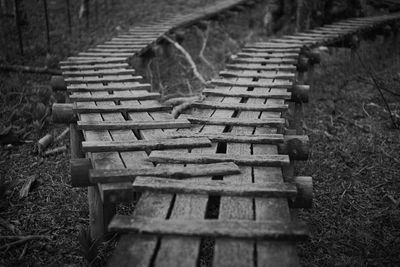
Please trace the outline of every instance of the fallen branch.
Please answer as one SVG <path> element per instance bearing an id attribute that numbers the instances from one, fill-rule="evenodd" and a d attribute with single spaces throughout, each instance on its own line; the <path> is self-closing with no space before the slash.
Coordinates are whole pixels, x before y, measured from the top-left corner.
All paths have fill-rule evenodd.
<path id="1" fill-rule="evenodd" d="M 199 95 L 197 96 L 172 98 L 166 101 L 167 103 L 168 104 L 174 106 L 174 107 L 171 112 L 172 116 L 175 118 L 177 118 L 182 112 L 191 107 L 194 102 L 202 101 L 204 98 L 204 96 L 203 95 Z"/>
<path id="2" fill-rule="evenodd" d="M 26 236 L 0 236 L 0 239 L 18 239 L 18 240 L 4 245 L 0 247 L 0 250 L 6 249 L 7 250 L 14 246 L 20 245 L 23 244 L 28 241 L 36 239 L 43 239 L 50 240 L 50 238 L 49 236 L 39 235 L 30 235 Z"/>
<path id="3" fill-rule="evenodd" d="M 16 65 L 12 65 L 0 64 L 0 70 L 5 71 L 14 72 L 31 73 L 44 74 L 57 75 L 61 75 L 61 71 L 52 69 L 48 69 L 47 67 L 36 67 L 28 66 Z"/>
<path id="4" fill-rule="evenodd" d="M 57 147 L 53 149 L 49 150 L 44 153 L 44 156 L 49 156 L 51 155 L 63 153 L 67 151 L 67 146 L 65 145 L 63 146 Z"/>
<path id="5" fill-rule="evenodd" d="M 215 69 L 213 65 L 205 58 L 204 53 L 208 40 L 209 37 L 210 25 L 208 22 L 206 25 L 206 29 L 203 35 L 202 31 L 197 27 L 195 27 L 196 31 L 199 36 L 201 36 L 202 42 L 202 46 L 199 52 L 199 57 L 214 73 L 215 71 Z"/>
<path id="6" fill-rule="evenodd" d="M 70 129 L 69 127 L 66 127 L 64 131 L 59 134 L 55 139 L 55 142 L 58 142 L 65 138 L 65 136 L 69 133 Z"/>
<path id="7" fill-rule="evenodd" d="M 203 77 L 199 72 L 196 65 L 193 60 L 189 53 L 180 45 L 176 42 L 167 36 L 163 34 L 163 38 L 175 46 L 175 48 L 179 50 L 185 57 L 189 64 L 193 73 L 199 81 L 205 85 L 206 85 L 206 81 Z"/>

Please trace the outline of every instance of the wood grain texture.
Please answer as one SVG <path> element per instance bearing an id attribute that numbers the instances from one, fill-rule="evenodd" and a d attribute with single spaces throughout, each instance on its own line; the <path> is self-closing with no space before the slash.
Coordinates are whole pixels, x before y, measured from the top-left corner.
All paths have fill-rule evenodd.
<path id="1" fill-rule="evenodd" d="M 94 84 L 86 85 L 76 84 L 68 85 L 67 87 L 67 91 L 72 92 L 82 92 L 103 91 L 121 91 L 136 90 L 143 91 L 141 90 L 146 90 L 151 88 L 151 85 L 146 83 L 131 82 L 129 83 L 110 83 L 106 85 L 102 84 Z"/>
<path id="2" fill-rule="evenodd" d="M 134 232 L 140 234 L 165 235 L 181 235 L 186 236 L 209 237 L 231 238 L 242 239 L 263 240 L 290 241 L 307 239 L 308 235 L 307 228 L 302 224 L 283 224 L 272 221 L 267 221 L 261 222 L 242 220 L 167 220 L 139 217 L 133 219 L 129 216 L 117 215 L 109 225 L 109 231 L 125 231 Z"/>
<path id="3" fill-rule="evenodd" d="M 173 133 L 169 135 L 172 139 L 173 138 L 196 137 L 201 136 L 205 137 L 209 139 L 213 142 L 232 143 L 238 143 L 259 144 L 280 144 L 284 142 L 284 137 L 280 134 L 269 134 L 257 135 L 247 134 L 221 133 L 216 134 L 208 133 L 184 133 L 176 132 L 178 133 Z"/>
<path id="4" fill-rule="evenodd" d="M 226 78 L 228 79 L 214 79 L 209 82 L 213 85 L 224 86 L 229 86 L 254 87 L 275 88 L 289 88 L 293 87 L 293 83 L 289 81 L 283 81 L 267 82 L 260 80 L 262 81 L 237 81 L 236 79 L 232 79 Z"/>
<path id="5" fill-rule="evenodd" d="M 175 119 L 177 120 L 165 121 L 135 121 L 113 122 L 86 122 L 78 121 L 77 124 L 79 129 L 92 130 L 115 130 L 130 129 L 134 130 L 157 129 L 161 129 L 184 128 L 190 128 L 192 125 L 189 120 L 185 119 Z"/>
<path id="6" fill-rule="evenodd" d="M 265 98 L 286 99 L 290 99 L 291 97 L 291 93 L 284 90 L 281 92 L 232 92 L 224 90 L 221 90 L 217 88 L 215 89 L 205 89 L 201 92 L 205 95 L 224 96 L 233 97 L 254 98 Z"/>
<path id="7" fill-rule="evenodd" d="M 134 181 L 136 177 L 141 176 L 159 177 L 177 179 L 184 179 L 196 177 L 218 176 L 225 175 L 239 174 L 240 170 L 236 164 L 228 162 L 229 163 L 220 163 L 201 165 L 190 165 L 186 167 L 182 166 L 169 165 L 163 166 L 158 166 L 155 168 L 150 168 L 122 169 L 98 170 L 90 170 L 89 175 L 90 182 L 97 183 L 124 182 Z"/>
<path id="8" fill-rule="evenodd" d="M 208 101 L 204 101 L 202 102 L 197 102 L 192 104 L 192 107 L 198 108 L 217 109 L 226 109 L 242 111 L 284 111 L 288 109 L 288 105 L 286 104 L 282 104 L 274 105 L 276 104 L 266 105 L 264 104 L 250 105 L 243 103 L 231 104 L 233 103 L 221 103 Z"/>
<path id="9" fill-rule="evenodd" d="M 287 72 L 282 72 L 266 74 L 266 73 L 255 71 L 245 71 L 241 70 L 233 71 L 235 70 L 231 71 L 223 71 L 219 72 L 219 75 L 223 77 L 234 77 L 239 78 L 237 77 L 247 78 L 251 78 L 272 79 L 286 79 L 291 80 L 295 78 L 295 73 Z"/>
<path id="10" fill-rule="evenodd" d="M 99 112 L 103 113 L 126 112 L 140 112 L 159 111 L 163 111 L 170 110 L 171 108 L 167 106 L 157 103 L 146 105 L 138 105 L 140 104 L 132 105 L 118 105 L 96 106 L 91 106 L 84 103 L 79 103 L 78 105 L 74 107 L 74 111 L 78 113 L 94 113 Z"/>
<path id="11" fill-rule="evenodd" d="M 142 151 L 161 150 L 172 149 L 202 147 L 206 147 L 211 146 L 211 142 L 208 138 L 202 137 L 196 138 L 186 138 L 170 139 L 148 140 L 126 141 L 88 141 L 82 142 L 82 150 L 85 152 L 109 152 L 114 151 L 118 152 L 129 151 Z"/>
<path id="12" fill-rule="evenodd" d="M 133 183 L 133 189 L 140 192 L 147 191 L 178 194 L 198 194 L 218 196 L 254 197 L 269 198 L 289 198 L 294 199 L 297 194 L 296 186 L 291 184 L 277 183 L 267 183 L 260 185 L 258 185 L 251 183 L 233 184 L 225 181 L 202 181 L 180 180 L 163 178 L 145 177 L 137 177 Z"/>
<path id="13" fill-rule="evenodd" d="M 241 70 L 264 70 L 271 71 L 278 70 L 291 71 L 295 71 L 297 66 L 293 65 L 273 64 L 263 65 L 259 63 L 260 64 L 243 64 L 237 63 L 235 64 L 226 64 L 226 68 L 228 69 Z"/>
<path id="14" fill-rule="evenodd" d="M 244 120 L 240 118 L 217 118 L 219 117 L 203 118 L 199 117 L 187 116 L 186 118 L 192 123 L 198 124 L 211 125 L 226 125 L 233 126 L 256 127 L 280 126 L 285 123 L 285 119 L 281 118 L 274 117 L 261 119 L 254 119 Z"/>
<path id="15" fill-rule="evenodd" d="M 289 163 L 289 157 L 286 155 L 238 155 L 216 154 L 210 154 L 202 153 L 201 155 L 197 155 L 192 153 L 179 153 L 159 151 L 153 151 L 149 156 L 148 160 L 158 163 L 166 163 L 189 164 L 205 164 L 221 162 L 233 162 L 238 165 L 251 166 L 274 166 L 278 167 L 287 166 Z"/>

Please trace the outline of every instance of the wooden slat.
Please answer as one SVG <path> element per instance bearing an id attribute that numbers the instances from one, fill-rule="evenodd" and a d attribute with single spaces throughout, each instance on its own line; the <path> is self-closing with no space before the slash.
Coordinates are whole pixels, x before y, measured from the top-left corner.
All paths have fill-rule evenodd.
<path id="1" fill-rule="evenodd" d="M 134 121 L 112 122 L 86 122 L 78 121 L 77 124 L 79 129 L 88 130 L 120 130 L 127 129 L 136 130 L 157 129 L 161 129 L 184 128 L 188 128 L 192 126 L 189 120 L 185 119 L 175 119 L 177 120 L 163 121 Z"/>
<path id="2" fill-rule="evenodd" d="M 96 64 L 115 63 L 124 63 L 126 62 L 126 58 L 117 58 L 119 57 L 113 58 L 114 57 L 106 58 L 93 58 L 75 57 L 71 57 L 66 61 L 62 61 L 58 64 L 63 65 L 79 65 Z"/>
<path id="3" fill-rule="evenodd" d="M 286 79 L 291 80 L 295 78 L 295 73 L 291 73 L 279 72 L 275 74 L 267 74 L 262 72 L 252 71 L 245 71 L 240 70 L 236 71 L 222 71 L 218 74 L 223 77 L 230 77 L 251 78 L 272 79 Z"/>
<path id="4" fill-rule="evenodd" d="M 231 59 L 232 62 L 245 63 L 257 63 L 276 64 L 297 64 L 298 60 L 297 59 L 289 58 L 276 58 L 256 57 L 237 57 Z"/>
<path id="5" fill-rule="evenodd" d="M 133 219 L 129 216 L 117 215 L 109 225 L 109 231 L 127 231 L 139 234 L 164 235 L 178 235 L 203 237 L 226 238 L 260 240 L 293 241 L 304 240 L 308 238 L 308 230 L 304 224 L 284 224 L 271 221 L 264 221 L 262 222 L 242 220 L 169 220 L 165 220 L 150 218 L 141 218 L 137 217 Z"/>
<path id="6" fill-rule="evenodd" d="M 94 183 L 128 182 L 133 182 L 137 176 L 141 176 L 160 177 L 178 179 L 186 179 L 195 177 L 220 176 L 237 174 L 241 173 L 239 168 L 236 164 L 229 162 L 224 163 L 220 163 L 201 165 L 190 165 L 186 167 L 182 166 L 166 165 L 168 166 L 158 166 L 155 168 L 144 167 L 146 168 L 124 169 L 98 170 L 90 170 L 89 177 L 90 181 Z"/>
<path id="7" fill-rule="evenodd" d="M 262 119 L 244 119 L 246 120 L 239 118 L 217 118 L 213 117 L 209 118 L 205 118 L 190 116 L 185 117 L 192 123 L 208 125 L 240 126 L 249 127 L 262 127 L 277 126 L 281 126 L 285 123 L 285 119 L 277 117 L 266 118 Z"/>
<path id="8" fill-rule="evenodd" d="M 92 52 L 88 51 L 90 52 L 82 52 L 78 53 L 78 56 L 83 57 L 97 57 L 101 58 L 114 57 L 126 57 L 126 58 L 134 56 L 134 54 L 133 52 L 127 53 L 118 52 L 120 53 L 101 52 Z"/>
<path id="9" fill-rule="evenodd" d="M 269 65 L 255 64 L 226 64 L 226 68 L 228 69 L 243 70 L 263 70 L 272 71 L 277 70 L 290 71 L 294 71 L 298 68 L 297 67 L 293 65 L 267 64 Z"/>
<path id="10" fill-rule="evenodd" d="M 68 85 L 67 87 L 67 91 L 71 92 L 104 91 L 117 91 L 138 90 L 146 90 L 151 88 L 151 85 L 147 83 L 129 82 L 131 83 L 110 83 L 106 85 L 102 84 L 92 84 L 86 85 L 78 84 Z"/>
<path id="11" fill-rule="evenodd" d="M 203 101 L 198 103 L 196 102 L 192 104 L 192 107 L 198 108 L 217 109 L 228 109 L 242 111 L 284 111 L 288 109 L 288 105 L 286 104 L 272 105 L 266 105 L 262 104 L 256 105 L 248 105 L 244 103 L 232 104 L 220 103 Z"/>
<path id="12" fill-rule="evenodd" d="M 144 78 L 141 76 L 106 76 L 104 77 L 78 77 L 66 78 L 65 81 L 70 84 L 95 83 L 102 83 L 123 82 L 132 82 L 141 80 Z"/>
<path id="13" fill-rule="evenodd" d="M 172 133 L 170 138 L 177 138 L 192 137 L 201 136 L 206 137 L 213 142 L 234 143 L 262 144 L 276 144 L 283 143 L 284 139 L 283 135 L 279 134 L 274 134 L 252 135 L 246 135 L 227 133 L 210 134 L 206 133 L 181 133 Z"/>
<path id="14" fill-rule="evenodd" d="M 149 191 L 153 192 L 181 194 L 196 194 L 218 196 L 254 197 L 267 198 L 295 198 L 297 194 L 297 190 L 296 186 L 291 184 L 277 183 L 256 184 L 252 183 L 237 184 L 233 184 L 229 182 L 219 181 L 215 180 L 211 181 L 200 181 L 182 180 L 148 177 L 137 177 L 133 183 L 133 190 L 140 192 Z"/>
<path id="15" fill-rule="evenodd" d="M 237 54 L 238 57 L 255 58 L 297 58 L 299 57 L 299 53 L 283 53 L 269 52 L 271 53 L 263 52 L 241 52 Z"/>
<path id="16" fill-rule="evenodd" d="M 170 110 L 171 108 L 167 106 L 159 104 L 143 105 L 123 105 L 107 106 L 95 107 L 88 105 L 84 103 L 80 103 L 80 104 L 75 107 L 74 106 L 74 111 L 80 113 L 92 113 L 99 112 L 103 113 L 118 112 L 142 112 L 157 111 L 161 111 Z"/>
<path id="17" fill-rule="evenodd" d="M 88 141 L 82 142 L 82 152 L 106 152 L 115 151 L 119 152 L 128 151 L 142 151 L 159 150 L 172 149 L 202 147 L 207 147 L 211 146 L 211 142 L 208 138 L 202 137 L 196 138 L 185 138 L 171 139 L 149 140 L 125 141 Z"/>
<path id="18" fill-rule="evenodd" d="M 65 70 L 73 70 L 77 71 L 88 70 L 110 70 L 124 68 L 129 66 L 128 63 L 118 63 L 112 64 L 114 63 L 111 63 L 107 64 L 98 64 L 92 65 L 88 64 L 76 65 L 68 65 L 60 66 L 60 69 L 64 71 Z"/>
<path id="19" fill-rule="evenodd" d="M 237 93 L 224 90 L 216 89 L 205 89 L 201 92 L 205 95 L 224 96 L 236 97 L 253 98 L 265 98 L 286 99 L 290 99 L 291 97 L 291 93 L 284 90 L 279 90 L 283 92 L 267 92 L 269 91 L 263 92 L 253 92 L 251 91 L 242 93 L 240 92 Z"/>
<path id="20" fill-rule="evenodd" d="M 244 47 L 242 50 L 243 52 L 250 53 L 299 53 L 301 52 L 301 48 L 279 48 L 281 49 L 275 48 L 271 48 L 253 47 L 247 47 L 249 48 Z"/>
<path id="21" fill-rule="evenodd" d="M 160 163 L 192 164 L 205 164 L 223 162 L 233 162 L 238 165 L 249 166 L 262 166 L 281 167 L 289 165 L 289 157 L 286 155 L 250 155 L 246 156 L 238 155 L 216 154 L 209 154 L 203 153 L 199 155 L 191 153 L 178 153 L 162 151 L 153 151 L 149 156 L 149 160 L 153 162 Z"/>
<path id="22" fill-rule="evenodd" d="M 136 72 L 135 71 L 134 69 L 124 69 L 116 67 L 116 68 L 109 69 L 89 70 L 85 70 L 67 71 L 63 71 L 63 73 L 64 77 L 68 76 L 69 77 L 75 77 L 93 76 L 114 75 L 132 75 Z M 77 65 L 77 69 L 80 69 L 79 65 L 78 67 Z"/>
<path id="23" fill-rule="evenodd" d="M 70 96 L 70 100 L 82 102 L 93 101 L 110 101 L 131 100 L 144 100 L 157 99 L 161 97 L 159 93 L 152 93 L 145 91 L 143 92 L 145 93 L 135 95 L 125 96 L 119 96 L 111 94 L 102 96 Z"/>
<path id="24" fill-rule="evenodd" d="M 226 86 L 247 87 L 254 87 L 275 88 L 291 88 L 293 87 L 293 83 L 289 81 L 277 81 L 273 82 L 267 81 L 238 81 L 235 79 L 212 79 L 210 83 L 214 85 L 222 86 Z"/>

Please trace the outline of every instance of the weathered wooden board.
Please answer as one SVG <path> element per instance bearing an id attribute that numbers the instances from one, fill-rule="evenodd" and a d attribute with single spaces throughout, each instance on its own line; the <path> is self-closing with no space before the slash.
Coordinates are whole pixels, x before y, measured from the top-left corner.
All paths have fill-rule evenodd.
<path id="1" fill-rule="evenodd" d="M 171 108 L 167 106 L 156 103 L 158 104 L 141 105 L 135 104 L 137 105 L 124 105 L 102 106 L 98 106 L 94 107 L 86 104 L 84 103 L 80 103 L 74 107 L 74 111 L 78 113 L 92 113 L 99 112 L 103 113 L 124 112 L 140 112 L 159 111 L 163 111 L 170 110 Z"/>
<path id="2" fill-rule="evenodd" d="M 275 126 L 273 127 L 282 126 L 285 122 L 284 118 L 275 117 L 260 119 L 252 119 L 230 118 L 220 118 L 216 117 L 206 118 L 187 116 L 186 118 L 192 123 L 210 125 L 238 126 L 251 127 L 268 127 Z"/>
<path id="3" fill-rule="evenodd" d="M 234 184 L 224 181 L 202 181 L 180 180 L 163 178 L 145 177 L 138 176 L 133 183 L 133 190 L 141 192 L 148 191 L 161 193 L 186 194 L 198 194 L 216 196 L 225 196 L 248 197 L 255 198 L 253 197 L 268 198 L 295 198 L 297 194 L 297 190 L 296 186 L 292 184 L 276 183 L 266 183 L 261 185 L 252 183 Z"/>
<path id="4" fill-rule="evenodd" d="M 232 238 L 259 240 L 294 241 L 308 239 L 308 230 L 304 224 L 284 224 L 271 221 L 266 221 L 262 222 L 243 220 L 165 220 L 149 218 L 137 217 L 133 219 L 129 216 L 117 215 L 110 224 L 109 231 L 125 231 L 134 232 L 140 234 L 167 235 L 182 235 L 186 236 Z"/>
<path id="5" fill-rule="evenodd" d="M 184 138 L 170 139 L 148 140 L 126 141 L 88 141 L 82 142 L 82 148 L 83 152 L 109 152 L 138 151 L 163 150 L 172 149 L 202 147 L 211 147 L 211 142 L 208 138 L 202 137 L 196 138 Z"/>
<path id="6" fill-rule="evenodd" d="M 196 165 L 182 166 L 166 165 L 168 166 L 158 166 L 155 168 L 150 167 L 131 169 L 121 169 L 99 170 L 90 170 L 89 175 L 90 181 L 94 183 L 129 182 L 129 181 L 133 182 L 137 176 L 142 176 L 159 177 L 177 179 L 183 179 L 214 176 L 222 176 L 227 175 L 240 174 L 240 169 L 236 164 L 229 162 L 224 163 L 217 163 L 204 165 L 200 164 Z"/>
<path id="7" fill-rule="evenodd" d="M 79 84 L 86 83 L 84 84 L 91 83 L 102 83 L 123 82 L 132 82 L 142 80 L 143 78 L 142 76 L 122 75 L 119 75 L 115 76 L 111 76 L 95 77 L 91 76 L 85 77 L 77 77 L 65 78 L 65 82 L 69 84 Z"/>
<path id="8" fill-rule="evenodd" d="M 199 108 L 223 109 L 228 109 L 242 111 L 284 111 L 288 109 L 288 105 L 286 104 L 280 104 L 274 105 L 276 104 L 267 105 L 263 104 L 253 105 L 248 105 L 245 103 L 232 104 L 230 103 L 224 103 L 210 102 L 205 101 L 201 102 L 196 102 L 192 104 L 192 107 Z"/>
<path id="9" fill-rule="evenodd" d="M 98 71 L 96 70 L 109 70 L 111 71 L 115 69 L 127 68 L 129 66 L 128 63 L 110 63 L 108 64 L 96 64 L 92 65 L 88 64 L 74 65 L 75 64 L 59 66 L 62 71 L 63 69 L 63 74 L 65 70 L 77 71 L 90 70 Z"/>
<path id="10" fill-rule="evenodd" d="M 134 69 L 130 69 L 122 68 L 114 67 L 116 68 L 109 69 L 89 70 L 83 70 L 67 71 L 63 71 L 63 76 L 66 77 L 66 76 L 70 78 L 73 77 L 79 77 L 94 76 L 115 75 L 132 75 L 136 72 L 135 71 Z M 77 66 L 77 69 L 79 69 L 79 66 Z"/>
<path id="11" fill-rule="evenodd" d="M 82 102 L 93 101 L 110 101 L 131 100 L 145 100 L 158 99 L 161 97 L 159 93 L 152 93 L 145 91 L 141 94 L 138 94 L 126 96 L 119 96 L 112 94 L 110 94 L 102 96 L 70 96 L 70 100 Z"/>
<path id="12" fill-rule="evenodd" d="M 246 156 L 240 155 L 214 154 L 210 154 L 202 153 L 201 155 L 197 155 L 192 153 L 182 153 L 159 151 L 154 151 L 149 155 L 148 160 L 157 163 L 164 163 L 187 164 L 205 164 L 223 162 L 233 162 L 238 165 L 249 166 L 260 166 L 281 167 L 289 165 L 289 157 L 286 155 L 250 155 Z"/>
<path id="13" fill-rule="evenodd" d="M 179 138 L 199 136 L 207 137 L 209 139 L 213 142 L 232 143 L 237 143 L 260 144 L 279 144 L 284 142 L 284 138 L 282 134 L 272 134 L 254 135 L 250 134 L 246 135 L 242 134 L 222 133 L 216 133 L 212 134 L 204 133 L 183 133 L 177 132 L 170 135 L 171 138 Z"/>
<path id="14" fill-rule="evenodd" d="M 265 65 L 259 64 L 242 64 L 236 63 L 238 64 L 226 64 L 226 68 L 228 69 L 243 70 L 263 70 L 272 71 L 277 70 L 290 71 L 294 71 L 298 68 L 294 65 L 272 64 Z"/>
<path id="15" fill-rule="evenodd" d="M 86 85 L 76 84 L 68 85 L 67 87 L 67 91 L 72 92 L 88 92 L 95 91 L 121 91 L 136 90 L 140 91 L 150 89 L 151 85 L 147 83 L 131 82 L 127 83 L 110 83 L 106 85 L 102 84 L 92 84 Z"/>
<path id="16" fill-rule="evenodd" d="M 224 96 L 233 97 L 254 98 L 265 98 L 286 99 L 291 99 L 291 93 L 286 91 L 287 90 L 280 90 L 283 92 L 253 92 L 251 91 L 242 93 L 240 92 L 231 92 L 226 90 L 216 89 L 205 89 L 201 92 L 205 95 Z M 262 86 L 256 86 L 259 87 L 264 87 Z M 270 87 L 274 87 L 276 86 L 272 86 Z"/>
<path id="17" fill-rule="evenodd" d="M 223 77 L 228 77 L 247 78 L 251 78 L 272 79 L 284 79 L 291 80 L 295 78 L 295 73 L 291 72 L 280 72 L 271 74 L 267 74 L 261 71 L 253 70 L 255 71 L 232 70 L 230 71 L 222 71 L 218 74 Z"/>
<path id="18" fill-rule="evenodd" d="M 113 122 L 86 122 L 78 121 L 77 124 L 79 129 L 88 130 L 118 130 L 129 129 L 135 130 L 158 129 L 163 129 L 182 128 L 186 128 L 193 127 L 189 120 L 185 119 L 175 119 L 177 120 L 163 121 L 135 121 Z M 118 96 L 121 97 L 123 96 Z"/>
<path id="19" fill-rule="evenodd" d="M 274 82 L 262 80 L 254 81 L 237 81 L 236 79 L 232 79 L 226 78 L 228 79 L 212 79 L 210 83 L 213 85 L 223 86 L 252 87 L 276 88 L 292 88 L 293 86 L 293 82 L 279 80 L 281 81 L 274 81 Z"/>

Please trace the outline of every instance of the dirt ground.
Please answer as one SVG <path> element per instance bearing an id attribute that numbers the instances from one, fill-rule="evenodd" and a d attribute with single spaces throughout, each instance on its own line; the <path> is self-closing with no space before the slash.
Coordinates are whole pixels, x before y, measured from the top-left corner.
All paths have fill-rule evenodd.
<path id="1" fill-rule="evenodd" d="M 351 55 L 349 50 L 341 50 L 324 53 L 322 62 L 315 69 L 311 84 L 312 88 L 310 100 L 305 109 L 306 118 L 304 127 L 311 140 L 312 147 L 310 160 L 296 164 L 298 175 L 310 175 L 314 177 L 315 199 L 313 210 L 299 210 L 299 217 L 308 223 L 312 234 L 310 240 L 299 245 L 300 261 L 305 266 L 400 266 L 400 214 L 399 206 L 400 200 L 399 179 L 400 161 L 399 130 L 393 127 L 383 101 L 371 78 L 371 73 L 375 77 L 387 100 L 396 120 L 400 113 L 400 80 L 399 43 L 377 41 L 364 42 L 356 54 Z M 91 260 L 94 265 L 104 265 L 116 239 L 89 248 L 85 236 L 88 219 L 88 212 L 85 189 L 72 188 L 68 183 L 69 173 L 68 153 L 45 157 L 39 154 L 35 145 L 38 138 L 50 132 L 56 135 L 63 131 L 65 126 L 52 124 L 46 112 L 55 99 L 47 86 L 50 76 L 26 75 L 11 73 L 0 73 L 1 105 L 0 130 L 11 124 L 15 126 L 10 137 L 34 141 L 13 146 L 0 146 L 0 266 L 85 265 Z M 150 1 L 117 1 L 111 16 L 90 29 L 86 35 L 83 24 L 72 36 L 65 36 L 67 29 L 60 16 L 54 16 L 52 58 L 61 59 L 105 39 L 131 24 L 140 21 L 151 21 L 168 13 L 195 7 L 209 1 L 169 1 L 154 0 Z M 259 23 L 254 25 L 254 18 L 261 19 L 261 10 L 236 16 L 225 21 L 211 24 L 209 43 L 204 53 L 214 67 L 209 67 L 197 57 L 201 39 L 194 29 L 188 30 L 183 44 L 193 56 L 201 72 L 208 79 L 216 75 L 217 71 L 222 68 L 226 59 L 246 42 L 265 39 Z M 197 93 L 201 87 L 185 69 L 185 63 L 179 53 L 172 53 L 169 58 L 156 59 L 152 65 L 152 79 L 144 68 L 139 70 L 154 86 L 163 90 L 165 95 L 177 93 L 183 95 Z M 39 43 L 35 46 L 28 47 L 25 58 L 19 56 L 14 46 L 3 59 L 7 62 L 42 65 L 49 60 L 40 35 L 30 34 L 27 42 Z M 27 196 L 21 195 L 28 180 L 34 180 Z M 51 146 L 68 145 L 68 137 Z M 14 236 L 31 236 L 29 241 L 14 238 Z M 51 1 L 57 8 L 63 1 Z M 171 70 L 179 74 L 171 77 Z M 79 34 L 79 42 L 75 41 Z"/>

